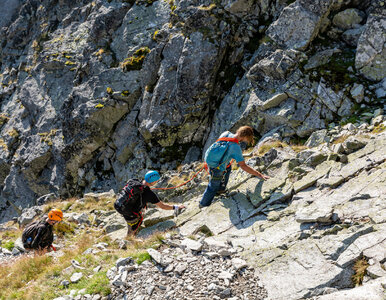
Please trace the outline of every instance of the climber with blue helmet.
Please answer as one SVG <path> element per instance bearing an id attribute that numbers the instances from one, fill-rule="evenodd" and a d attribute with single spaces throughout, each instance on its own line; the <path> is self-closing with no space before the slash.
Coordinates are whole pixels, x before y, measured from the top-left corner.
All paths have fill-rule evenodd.
<path id="1" fill-rule="evenodd" d="M 180 213 L 186 207 L 183 205 L 170 205 L 162 202 L 154 192 L 149 188 L 156 184 L 161 178 L 157 171 L 152 170 L 146 173 L 143 181 L 136 179 L 129 179 L 125 186 L 119 194 L 114 204 L 115 209 L 124 217 L 128 225 L 128 235 L 131 236 L 136 235 L 143 220 L 143 210 L 146 209 L 148 203 L 154 204 L 162 209 L 169 210 L 174 210 L 176 215 Z"/>

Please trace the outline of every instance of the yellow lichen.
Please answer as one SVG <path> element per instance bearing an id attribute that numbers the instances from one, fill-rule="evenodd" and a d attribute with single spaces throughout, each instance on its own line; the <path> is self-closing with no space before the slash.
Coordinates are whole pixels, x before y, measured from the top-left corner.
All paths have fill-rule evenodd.
<path id="1" fill-rule="evenodd" d="M 147 54 L 150 53 L 150 49 L 147 47 L 143 47 L 139 49 L 133 54 L 133 56 L 127 58 L 122 62 L 121 66 L 123 71 L 140 70 L 142 66 L 144 60 Z"/>
<path id="2" fill-rule="evenodd" d="M 0 139 L 0 148 L 3 148 L 6 152 L 8 149 L 7 144 L 5 143 L 3 139 Z"/>
<path id="3" fill-rule="evenodd" d="M 9 117 L 2 113 L 1 115 L 0 113 L 0 126 L 1 126 L 7 122 L 8 122 L 9 118 Z"/>
<path id="4" fill-rule="evenodd" d="M 159 32 L 159 30 L 156 30 L 153 35 L 153 40 L 156 40 L 156 38 Z"/>
<path id="5" fill-rule="evenodd" d="M 215 5 L 217 4 L 213 3 L 208 6 L 199 6 L 198 9 L 201 10 L 209 11 L 215 8 L 217 6 Z"/>
<path id="6" fill-rule="evenodd" d="M 96 53 L 97 56 L 100 56 L 105 52 L 104 49 L 100 48 L 102 49 L 99 49 Z"/>
<path id="7" fill-rule="evenodd" d="M 19 132 L 14 128 L 12 129 L 7 132 L 9 136 L 14 137 L 12 138 L 17 138 L 19 136 Z"/>
<path id="8" fill-rule="evenodd" d="M 99 103 L 99 104 L 96 105 L 95 108 L 103 108 L 104 106 L 104 105 Z"/>
<path id="9" fill-rule="evenodd" d="M 56 135 L 57 129 L 53 129 L 48 132 L 38 133 L 39 136 L 41 136 L 40 142 L 44 142 L 48 144 L 47 145 L 51 146 L 53 144 L 52 141 L 51 137 Z"/>

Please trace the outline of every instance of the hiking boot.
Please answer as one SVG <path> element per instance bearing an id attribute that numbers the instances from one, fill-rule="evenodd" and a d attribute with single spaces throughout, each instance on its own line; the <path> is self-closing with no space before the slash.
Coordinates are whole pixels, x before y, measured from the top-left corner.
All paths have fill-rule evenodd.
<path id="1" fill-rule="evenodd" d="M 220 190 L 216 192 L 216 195 L 219 195 L 228 193 L 228 190 L 226 189 L 222 190 Z"/>

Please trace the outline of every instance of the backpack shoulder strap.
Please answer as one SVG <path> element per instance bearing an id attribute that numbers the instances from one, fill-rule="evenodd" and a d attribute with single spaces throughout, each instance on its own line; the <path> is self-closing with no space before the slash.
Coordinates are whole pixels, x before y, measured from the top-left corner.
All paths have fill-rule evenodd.
<path id="1" fill-rule="evenodd" d="M 239 143 L 238 139 L 234 138 L 227 137 L 224 137 L 217 139 L 216 142 L 222 141 L 231 142 L 239 144 Z"/>

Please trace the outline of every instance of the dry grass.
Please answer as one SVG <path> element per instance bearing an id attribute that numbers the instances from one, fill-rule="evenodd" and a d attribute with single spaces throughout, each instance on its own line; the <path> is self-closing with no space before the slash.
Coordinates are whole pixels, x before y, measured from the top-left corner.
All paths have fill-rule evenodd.
<path id="1" fill-rule="evenodd" d="M 81 230 L 75 228 L 75 224 L 68 222 L 64 221 L 54 226 L 54 231 L 58 238 L 56 242 L 62 248 L 52 256 L 46 255 L 39 256 L 23 255 L 8 264 L 0 265 L 0 299 L 52 299 L 69 293 L 60 283 L 69 279 L 74 271 L 67 274 L 61 272 L 70 266 L 72 260 L 78 261 L 83 268 L 82 272 L 84 276 L 78 283 L 70 285 L 70 289 L 86 289 L 86 293 L 106 295 L 111 293 L 110 284 L 106 274 L 107 270 L 113 266 L 119 257 L 131 257 L 139 264 L 151 258 L 145 249 L 161 247 L 164 238 L 162 233 L 156 233 L 142 241 L 128 238 L 127 250 L 119 249 L 119 246 L 100 230 L 88 226 Z M 60 202 L 55 201 L 44 206 L 45 214 L 53 207 L 76 212 L 81 212 L 91 209 L 113 209 L 114 198 L 86 198 L 81 203 L 75 198 Z M 11 229 L 0 233 L 3 243 L 11 244 L 18 237 L 22 234 L 22 230 Z M 87 249 L 100 242 L 107 243 L 107 251 L 101 251 L 95 254 L 84 254 Z M 93 269 L 98 266 L 103 267 L 98 273 L 94 273 Z M 16 227 L 13 222 L 6 225 Z"/>
<path id="2" fill-rule="evenodd" d="M 184 174 L 177 176 L 171 178 L 168 182 L 168 186 L 177 186 L 186 182 L 191 178 L 194 176 L 194 172 L 189 172 L 188 174 Z"/>
<path id="3" fill-rule="evenodd" d="M 358 286 L 358 285 L 362 285 L 363 279 L 366 273 L 366 271 L 369 265 L 366 259 L 364 258 L 359 258 L 355 263 L 353 267 L 353 269 L 355 272 L 356 273 L 352 276 L 352 280 L 355 285 Z"/>
<path id="4" fill-rule="evenodd" d="M 54 226 L 53 229 L 54 233 L 60 238 L 62 238 L 67 235 L 74 234 L 75 230 L 75 224 L 71 223 L 68 223 L 64 221 L 62 221 Z"/>
<path id="5" fill-rule="evenodd" d="M 338 144 L 342 143 L 348 139 L 350 135 L 344 135 L 340 137 L 333 141 L 332 144 Z"/>
<path id="6" fill-rule="evenodd" d="M 374 134 L 377 134 L 382 132 L 386 130 L 386 126 L 382 123 L 378 125 L 372 130 L 373 135 Z"/>
<path id="7" fill-rule="evenodd" d="M 22 234 L 22 230 L 8 230 L 1 232 L 0 237 L 1 240 L 6 241 L 12 240 L 13 241 L 20 237 Z"/>
<path id="8" fill-rule="evenodd" d="M 309 147 L 302 145 L 290 145 L 290 146 L 292 149 L 293 150 L 297 153 L 298 153 L 304 150 L 309 149 Z"/>
<path id="9" fill-rule="evenodd" d="M 77 260 L 83 268 L 82 272 L 84 276 L 77 284 L 71 284 L 70 288 L 78 290 L 85 288 L 87 293 L 94 294 L 108 295 L 111 291 L 109 281 L 106 275 L 106 271 L 115 264 L 116 260 L 121 257 L 131 257 L 139 264 L 151 258 L 145 249 L 149 248 L 158 248 L 162 243 L 163 237 L 162 233 L 156 233 L 142 242 L 130 239 L 126 250 L 119 249 L 109 236 L 103 234 L 98 230 L 86 229 L 77 235 L 66 235 L 64 240 L 59 237 L 62 243 L 66 244 L 61 251 L 63 252 L 61 257 L 41 256 L 22 256 L 11 264 L 0 266 L 0 299 L 52 299 L 68 293 L 60 284 L 63 280 L 68 280 L 72 274 L 65 274 L 61 272 L 71 265 L 71 260 Z M 108 252 L 102 251 L 96 254 L 84 254 L 85 250 L 100 242 L 104 242 L 108 244 Z M 97 266 L 102 266 L 101 270 L 95 274 L 93 270 Z"/>
<path id="10" fill-rule="evenodd" d="M 265 154 L 270 150 L 273 148 L 285 148 L 289 146 L 287 143 L 280 141 L 276 140 L 276 141 L 267 142 L 262 145 L 258 148 L 257 153 L 259 156 L 263 156 Z"/>

